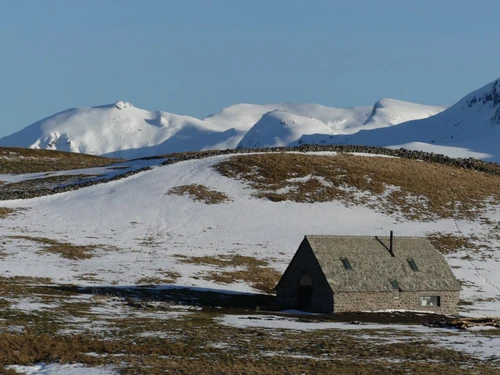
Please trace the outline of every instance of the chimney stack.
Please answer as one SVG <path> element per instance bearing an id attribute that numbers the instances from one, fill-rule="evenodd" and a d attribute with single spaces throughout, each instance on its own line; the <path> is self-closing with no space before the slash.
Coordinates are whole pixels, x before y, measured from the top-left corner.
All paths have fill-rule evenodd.
<path id="1" fill-rule="evenodd" d="M 390 234 L 390 244 L 389 251 L 392 257 L 395 257 L 395 255 L 393 251 L 393 232 L 391 229 Z"/>

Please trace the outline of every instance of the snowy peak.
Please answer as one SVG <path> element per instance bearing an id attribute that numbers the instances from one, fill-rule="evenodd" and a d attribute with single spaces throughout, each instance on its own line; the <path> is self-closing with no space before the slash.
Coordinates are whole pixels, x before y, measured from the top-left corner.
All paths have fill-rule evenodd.
<path id="1" fill-rule="evenodd" d="M 325 107 L 313 104 L 289 104 L 283 109 L 268 112 L 247 132 L 237 147 L 242 148 L 274 147 L 285 146 L 293 143 L 303 136 L 306 137 L 311 134 L 321 134 L 324 138 L 334 134 L 353 134 L 363 130 L 393 126 L 405 121 L 429 117 L 447 108 L 442 106 L 428 106 L 391 99 L 383 99 L 376 102 L 370 113 L 368 107 L 341 109 Z"/>
<path id="2" fill-rule="evenodd" d="M 388 98 L 384 98 L 376 102 L 369 117 L 363 124 L 364 126 L 361 130 L 365 130 L 396 125 L 408 121 L 430 117 L 448 108 L 444 106 L 434 106 L 424 105 L 408 102 Z"/>
<path id="3" fill-rule="evenodd" d="M 21 131 L 0 140 L 0 145 L 48 149 L 100 155 L 134 158 L 151 155 L 152 152 L 171 152 L 168 148 L 164 150 L 160 147 L 162 143 L 175 136 L 185 140 L 189 139 L 196 147 L 205 146 L 205 138 L 207 134 L 218 132 L 210 128 L 210 124 L 189 116 L 181 116 L 165 112 L 152 112 L 137 108 L 127 102 L 119 101 L 114 104 L 87 108 L 78 108 L 64 111 L 37 122 Z M 175 151 L 186 151 L 186 141 L 179 145 Z"/>
<path id="4" fill-rule="evenodd" d="M 490 106 L 498 106 L 500 103 L 499 78 L 493 82 L 476 91 L 465 97 L 466 102 L 469 108 L 475 105 L 485 106 L 488 102 Z"/>
<path id="5" fill-rule="evenodd" d="M 285 110 L 275 110 L 264 114 L 260 120 L 247 132 L 237 147 L 238 148 L 278 147 L 287 145 L 301 137 L 304 134 L 322 133 L 327 134 L 333 134 L 332 130 L 324 123 L 312 117 L 306 117 L 291 113 Z"/>
<path id="6" fill-rule="evenodd" d="M 241 103 L 224 108 L 221 112 L 206 117 L 203 121 L 209 122 L 215 126 L 224 128 L 233 127 L 247 131 L 253 126 L 267 113 L 276 110 L 284 111 L 306 117 L 313 117 L 327 124 L 330 128 L 342 131 L 347 128 L 358 126 L 364 122 L 370 113 L 371 107 L 359 107 L 346 109 L 331 107 L 310 103 L 279 103 L 259 105 L 255 104 L 247 104 Z"/>

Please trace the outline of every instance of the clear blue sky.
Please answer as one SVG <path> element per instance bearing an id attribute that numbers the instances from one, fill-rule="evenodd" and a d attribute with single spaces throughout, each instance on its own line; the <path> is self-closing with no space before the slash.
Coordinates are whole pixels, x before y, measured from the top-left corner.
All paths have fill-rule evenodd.
<path id="1" fill-rule="evenodd" d="M 234 103 L 310 102 L 339 107 L 371 105 L 383 96 L 427 104 L 452 104 L 466 94 L 500 76 L 500 29 L 499 24 L 500 0 L 471 1 L 453 0 L 351 0 L 347 1 L 319 0 L 81 0 L 0 0 L 0 137 L 18 130 L 42 118 L 71 107 L 102 105 L 125 99 L 138 107 L 204 117 Z"/>

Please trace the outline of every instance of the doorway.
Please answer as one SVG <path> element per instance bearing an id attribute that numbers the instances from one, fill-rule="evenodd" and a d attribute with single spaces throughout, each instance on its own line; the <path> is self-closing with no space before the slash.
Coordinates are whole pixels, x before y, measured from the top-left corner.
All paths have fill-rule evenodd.
<path id="1" fill-rule="evenodd" d="M 310 276 L 305 274 L 300 278 L 299 285 L 299 309 L 309 310 L 312 306 L 312 280 Z"/>

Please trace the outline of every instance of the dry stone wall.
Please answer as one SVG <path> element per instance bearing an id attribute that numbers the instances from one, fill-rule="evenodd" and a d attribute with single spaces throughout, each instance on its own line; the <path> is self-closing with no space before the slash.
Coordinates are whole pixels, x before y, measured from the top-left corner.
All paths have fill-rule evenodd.
<path id="1" fill-rule="evenodd" d="M 178 153 L 163 155 L 167 159 L 163 164 L 170 164 L 185 160 L 202 159 L 208 157 L 233 154 L 242 154 L 266 152 L 327 152 L 350 153 L 360 153 L 384 155 L 410 159 L 420 160 L 453 166 L 466 169 L 471 169 L 495 175 L 500 175 L 500 165 L 496 163 L 472 158 L 452 158 L 445 155 L 418 151 L 408 150 L 403 148 L 397 149 L 389 149 L 380 147 L 368 146 L 344 145 L 303 145 L 296 147 L 281 147 L 263 148 L 241 149 L 215 150 L 195 152 Z"/>
<path id="2" fill-rule="evenodd" d="M 68 185 L 59 186 L 49 189 L 46 188 L 29 190 L 5 191 L 0 192 L 0 200 L 30 199 L 43 196 L 56 194 L 71 191 L 77 190 L 81 188 L 96 185 L 107 182 L 119 180 L 139 173 L 151 169 L 151 167 L 145 167 L 139 169 L 123 173 L 110 178 L 93 178 L 90 180 Z"/>

